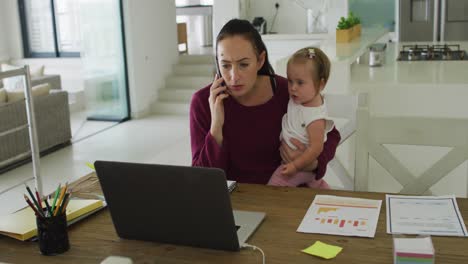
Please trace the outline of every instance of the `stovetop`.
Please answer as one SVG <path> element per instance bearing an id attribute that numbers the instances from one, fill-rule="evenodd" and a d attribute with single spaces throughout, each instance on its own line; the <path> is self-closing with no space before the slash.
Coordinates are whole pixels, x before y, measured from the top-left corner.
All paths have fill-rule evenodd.
<path id="1" fill-rule="evenodd" d="M 445 61 L 464 60 L 468 60 L 468 53 L 464 50 L 460 50 L 460 45 L 456 44 L 434 45 L 422 45 L 403 45 L 401 50 L 397 59 L 399 61 Z"/>

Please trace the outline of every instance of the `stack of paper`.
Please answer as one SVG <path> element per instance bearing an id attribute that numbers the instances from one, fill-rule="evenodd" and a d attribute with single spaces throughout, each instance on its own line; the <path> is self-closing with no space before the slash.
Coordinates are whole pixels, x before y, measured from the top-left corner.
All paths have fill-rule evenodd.
<path id="1" fill-rule="evenodd" d="M 37 235 L 36 217 L 32 209 L 29 206 L 12 214 L 0 217 L 0 234 L 6 235 L 22 241 L 29 239 Z M 77 220 L 89 215 L 103 208 L 106 204 L 101 200 L 79 199 L 70 200 L 66 210 L 67 220 L 69 225 Z"/>
<path id="2" fill-rule="evenodd" d="M 431 239 L 430 237 L 416 238 L 394 237 L 394 264 L 430 264 L 434 263 L 434 250 Z"/>

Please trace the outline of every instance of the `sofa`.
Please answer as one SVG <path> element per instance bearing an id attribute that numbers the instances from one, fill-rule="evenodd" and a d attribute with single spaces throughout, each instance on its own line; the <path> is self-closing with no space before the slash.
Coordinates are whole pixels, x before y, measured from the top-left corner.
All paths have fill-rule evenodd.
<path id="1" fill-rule="evenodd" d="M 48 83 L 50 87 L 50 92 L 37 96 L 33 98 L 39 148 L 41 154 L 46 153 L 58 148 L 69 144 L 71 139 L 70 116 L 68 100 L 68 92 L 61 90 L 61 83 L 59 75 L 45 75 L 31 79 L 32 86 Z M 0 102 L 0 172 L 16 166 L 29 160 L 31 155 L 30 150 L 29 131 L 27 125 L 27 120 L 25 100 L 20 100 L 11 102 Z"/>

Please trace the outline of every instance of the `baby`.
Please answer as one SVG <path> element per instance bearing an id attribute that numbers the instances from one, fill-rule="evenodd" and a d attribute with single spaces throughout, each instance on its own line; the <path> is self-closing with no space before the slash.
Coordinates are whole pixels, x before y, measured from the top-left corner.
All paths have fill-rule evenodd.
<path id="1" fill-rule="evenodd" d="M 292 161 L 288 162 L 284 161 L 273 174 L 268 184 L 279 186 L 296 186 L 304 184 L 312 188 L 330 189 L 328 185 L 323 179 L 316 180 L 315 175 L 310 167 L 315 161 L 322 151 L 327 133 L 333 129 L 334 125 L 333 121 L 328 117 L 326 108 L 325 99 L 321 94 L 328 80 L 330 71 L 330 61 L 323 51 L 317 48 L 309 47 L 298 50 L 288 61 L 287 68 L 288 87 L 290 98 L 287 111 L 282 120 L 282 131 L 280 138 L 286 142 L 291 149 L 297 149 L 290 141 L 291 138 L 296 138 L 307 146 L 304 152 Z"/>

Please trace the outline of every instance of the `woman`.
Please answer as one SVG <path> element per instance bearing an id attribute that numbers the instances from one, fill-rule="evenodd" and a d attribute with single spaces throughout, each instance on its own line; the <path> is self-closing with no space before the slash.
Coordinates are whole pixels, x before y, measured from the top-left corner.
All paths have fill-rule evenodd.
<path id="1" fill-rule="evenodd" d="M 233 19 L 224 25 L 216 39 L 216 60 L 219 70 L 212 84 L 201 89 L 193 95 L 190 108 L 190 125 L 192 156 L 192 166 L 222 168 L 226 173 L 228 179 L 240 182 L 266 184 L 275 170 L 280 164 L 282 159 L 286 161 L 291 161 L 304 150 L 305 146 L 298 141 L 293 141 L 299 150 L 293 150 L 285 144 L 280 142 L 281 122 L 283 116 L 286 112 L 289 98 L 288 89 L 288 81 L 284 78 L 275 74 L 268 60 L 267 50 L 259 34 L 247 20 Z M 334 157 L 337 146 L 340 140 L 338 130 L 334 129 L 327 134 L 328 139 L 322 152 L 313 166 L 306 169 L 316 173 L 316 178 L 320 179 L 324 176 L 328 162 Z"/>

